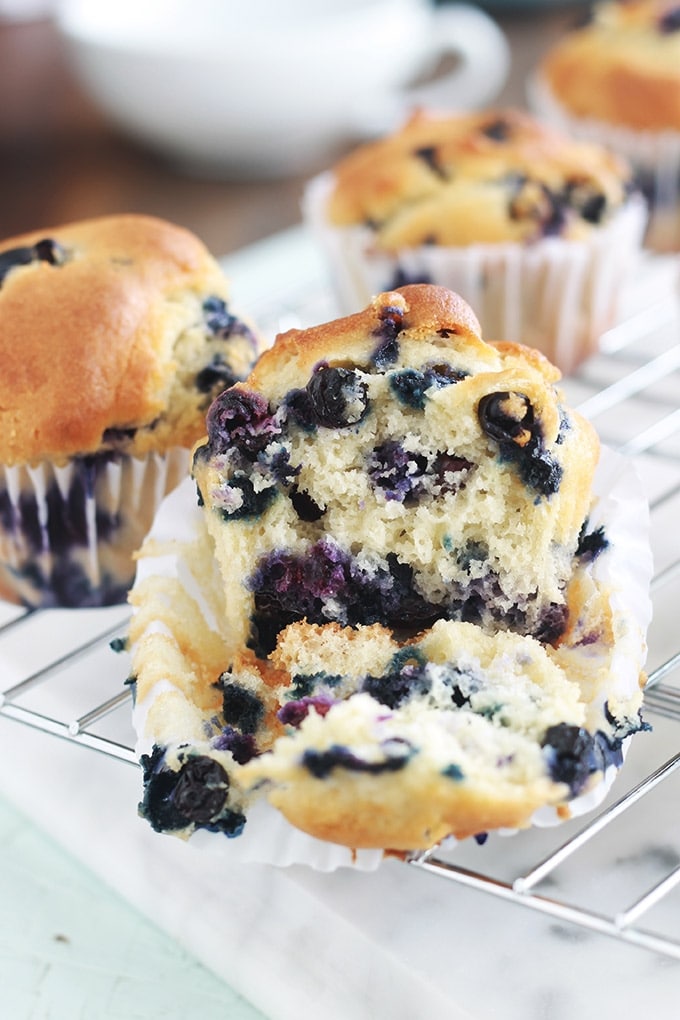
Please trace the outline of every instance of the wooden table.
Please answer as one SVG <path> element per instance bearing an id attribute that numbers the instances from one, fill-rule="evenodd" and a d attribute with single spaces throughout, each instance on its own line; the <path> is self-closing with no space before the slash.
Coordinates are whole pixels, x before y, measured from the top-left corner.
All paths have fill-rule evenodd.
<path id="1" fill-rule="evenodd" d="M 274 181 L 222 181 L 193 179 L 123 137 L 106 122 L 77 84 L 50 20 L 21 23 L 0 23 L 0 238 L 89 216 L 128 211 L 152 213 L 183 225 L 197 233 L 216 255 L 224 254 L 298 222 L 303 176 Z M 501 99 L 505 102 L 523 104 L 525 75 L 543 51 L 578 15 L 578 6 L 547 2 L 542 9 L 496 13 L 514 51 L 511 77 Z"/>

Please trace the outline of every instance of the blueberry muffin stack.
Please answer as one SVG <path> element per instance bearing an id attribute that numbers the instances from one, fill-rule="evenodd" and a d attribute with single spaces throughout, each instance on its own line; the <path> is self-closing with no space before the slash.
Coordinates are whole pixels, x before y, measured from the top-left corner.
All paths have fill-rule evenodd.
<path id="1" fill-rule="evenodd" d="M 147 216 L 121 215 L 75 223 L 7 240 L 0 247 L 0 590 L 5 596 L 32 606 L 94 606 L 124 601 L 135 572 L 132 556 L 148 530 L 159 501 L 187 472 L 190 448 L 203 431 L 206 411 L 215 394 L 248 374 L 259 350 L 255 334 L 229 309 L 227 280 L 199 239 L 179 227 Z"/>
<path id="2" fill-rule="evenodd" d="M 639 727 L 641 637 L 622 675 L 613 676 L 612 663 L 620 632 L 607 585 L 592 569 L 613 552 L 605 528 L 589 523 L 599 441 L 590 425 L 564 404 L 556 384 L 560 373 L 539 354 L 515 344 L 487 344 L 467 303 L 444 288 L 420 284 L 382 293 L 363 312 L 312 329 L 285 333 L 261 357 L 250 377 L 217 397 L 208 414 L 208 435 L 193 454 L 200 524 L 185 551 L 190 583 L 146 575 L 132 593 L 138 730 L 146 750 L 143 813 L 157 829 L 188 835 L 197 828 L 241 833 L 253 801 L 266 796 L 295 826 L 314 836 L 347 846 L 407 850 L 431 845 L 447 835 L 468 836 L 501 826 L 526 826 L 540 807 L 563 806 L 600 783 L 610 766 L 621 764 L 624 740 Z"/>
<path id="3" fill-rule="evenodd" d="M 309 184 L 304 205 L 307 222 L 326 257 L 342 311 L 358 311 L 376 292 L 415 281 L 444 285 L 462 295 L 476 311 L 486 337 L 525 343 L 540 349 L 565 373 L 597 349 L 600 335 L 615 321 L 626 277 L 637 256 L 645 219 L 644 202 L 632 193 L 632 174 L 627 164 L 598 145 L 576 142 L 518 110 L 505 109 L 438 117 L 421 112 L 392 135 L 359 148 Z"/>

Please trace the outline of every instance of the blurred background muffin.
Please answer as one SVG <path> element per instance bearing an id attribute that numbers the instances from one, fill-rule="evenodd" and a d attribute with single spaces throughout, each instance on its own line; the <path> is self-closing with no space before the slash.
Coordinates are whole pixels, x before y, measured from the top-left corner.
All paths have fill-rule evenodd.
<path id="1" fill-rule="evenodd" d="M 161 219 L 137 215 L 116 215 L 38 231 L 7 240 L 0 247 L 0 594 L 31 606 L 97 606 L 124 601 L 134 573 L 133 555 L 149 527 L 161 498 L 186 474 L 190 447 L 203 432 L 206 408 L 218 391 L 248 374 L 258 351 L 253 330 L 230 312 L 227 284 L 221 269 L 197 236 Z"/>
<path id="2" fill-rule="evenodd" d="M 342 312 L 357 310 L 377 292 L 415 281 L 441 284 L 461 294 L 476 310 L 486 338 L 522 342 L 538 348 L 566 373 L 596 349 L 600 335 L 616 320 L 618 304 L 628 275 L 639 253 L 646 213 L 643 199 L 632 191 L 632 175 L 627 163 L 598 145 L 576 142 L 515 108 L 467 114 L 416 114 L 396 133 L 360 147 L 310 182 L 304 200 L 305 217 L 327 259 Z"/>
<path id="3" fill-rule="evenodd" d="M 650 223 L 646 244 L 660 251 L 680 250 L 680 4 L 675 0 L 613 0 L 595 4 L 588 22 L 570 32 L 548 49 L 529 85 L 529 101 L 534 110 L 574 136 L 603 142 L 631 160 L 650 202 Z"/>

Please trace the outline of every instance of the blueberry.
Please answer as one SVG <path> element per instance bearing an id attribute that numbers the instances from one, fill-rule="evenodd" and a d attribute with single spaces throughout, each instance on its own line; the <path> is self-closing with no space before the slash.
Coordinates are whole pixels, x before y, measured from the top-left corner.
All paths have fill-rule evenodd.
<path id="1" fill-rule="evenodd" d="M 398 335 L 402 328 L 403 322 L 403 309 L 398 306 L 389 305 L 383 307 L 378 311 L 380 324 L 373 334 L 378 340 L 377 345 L 371 355 L 371 360 L 377 369 L 383 370 L 395 363 L 399 355 L 399 348 Z"/>
<path id="2" fill-rule="evenodd" d="M 358 757 L 345 746 L 336 744 L 324 751 L 309 749 L 303 753 L 301 764 L 305 767 L 318 779 L 326 779 L 335 768 L 377 775 L 381 773 L 398 771 L 405 767 L 414 752 L 413 746 L 405 740 L 396 738 L 382 744 L 385 755 L 381 761 L 367 761 Z"/>
<path id="3" fill-rule="evenodd" d="M 444 614 L 444 610 L 430 604 L 414 590 L 412 567 L 399 562 L 394 554 L 388 554 L 385 565 L 366 573 L 345 551 L 327 540 L 321 540 L 310 547 L 305 553 L 296 555 L 282 550 L 275 551 L 262 559 L 245 585 L 253 592 L 254 600 L 250 646 L 263 658 L 274 649 L 278 633 L 288 624 L 306 617 L 308 622 L 322 624 L 331 620 L 350 626 L 380 622 L 391 627 L 423 629 Z"/>
<path id="4" fill-rule="evenodd" d="M 599 730 L 595 733 L 594 769 L 605 771 L 610 765 L 619 768 L 623 763 L 622 739 L 618 737 L 611 737 L 606 735 L 603 731 Z"/>
<path id="5" fill-rule="evenodd" d="M 368 411 L 367 385 L 360 380 L 356 372 L 345 368 L 337 368 L 322 364 L 318 366 L 306 387 L 313 419 L 317 425 L 335 429 L 348 427 L 361 421 Z"/>
<path id="6" fill-rule="evenodd" d="M 472 563 L 477 562 L 483 562 L 487 560 L 489 553 L 488 546 L 484 542 L 473 540 L 469 540 L 463 548 L 459 550 L 457 557 L 457 564 L 464 570 L 469 573 Z"/>
<path id="7" fill-rule="evenodd" d="M 564 190 L 564 199 L 566 204 L 571 206 L 586 222 L 597 224 L 601 222 L 607 207 L 607 197 L 594 186 L 593 182 L 583 178 L 574 178 L 567 181 Z"/>
<path id="8" fill-rule="evenodd" d="M 462 781 L 465 777 L 465 775 L 461 767 L 455 763 L 451 763 L 443 768 L 441 771 L 444 776 L 451 779 L 456 782 Z"/>
<path id="9" fill-rule="evenodd" d="M 551 603 L 544 607 L 539 615 L 538 621 L 532 632 L 534 637 L 542 643 L 548 645 L 555 644 L 565 631 L 568 620 L 568 606 L 564 604 Z"/>
<path id="10" fill-rule="evenodd" d="M 232 674 L 226 673 L 220 677 L 218 684 L 222 692 L 223 702 L 223 715 L 226 723 L 237 728 L 246 734 L 251 734 L 256 731 L 264 715 L 264 706 L 261 700 L 251 692 L 227 678 Z"/>
<path id="11" fill-rule="evenodd" d="M 596 193 L 584 200 L 580 207 L 580 214 L 583 219 L 592 224 L 597 224 L 601 222 L 606 208 L 606 196 L 600 193 Z"/>
<path id="12" fill-rule="evenodd" d="M 612 729 L 616 738 L 620 740 L 634 733 L 641 732 L 650 732 L 652 729 L 651 725 L 642 719 L 640 712 L 633 716 L 626 716 L 622 720 L 612 715 L 608 701 L 604 706 L 604 711 L 605 717 Z"/>
<path id="13" fill-rule="evenodd" d="M 333 699 L 323 695 L 307 696 L 297 700 L 286 702 L 277 713 L 277 717 L 282 724 L 292 726 L 296 728 L 303 722 L 313 707 L 320 716 L 325 716 L 334 703 Z"/>
<path id="14" fill-rule="evenodd" d="M 548 496 L 558 491 L 562 476 L 562 467 L 550 453 L 543 448 L 542 435 L 539 422 L 535 420 L 534 410 L 528 398 L 522 393 L 498 392 L 485 395 L 479 402 L 477 412 L 482 431 L 498 443 L 502 457 L 515 463 L 523 482 L 543 495 Z"/>
<path id="15" fill-rule="evenodd" d="M 406 647 L 395 654 L 385 673 L 379 676 L 368 675 L 362 682 L 361 690 L 367 693 L 390 709 L 396 709 L 404 702 L 414 696 L 425 694 L 431 686 L 425 670 L 425 664 L 422 654 L 418 650 Z"/>
<path id="16" fill-rule="evenodd" d="M 427 467 L 426 457 L 406 451 L 397 440 L 387 440 L 371 452 L 368 462 L 367 472 L 374 486 L 381 488 L 386 499 L 403 502 L 416 495 Z"/>
<path id="17" fill-rule="evenodd" d="M 34 262 L 44 261 L 51 265 L 61 265 L 65 259 L 63 249 L 53 239 L 42 239 L 32 246 L 25 246 L 0 252 L 0 287 L 11 269 L 18 266 L 28 265 Z"/>
<path id="18" fill-rule="evenodd" d="M 317 686 L 321 686 L 333 688 L 338 686 L 344 679 L 342 675 L 338 674 L 329 674 L 323 671 L 319 671 L 313 674 L 296 674 L 292 679 L 292 683 L 289 690 L 294 700 L 297 700 L 312 696 Z"/>
<path id="19" fill-rule="evenodd" d="M 138 430 L 134 427 L 111 427 L 104 430 L 102 438 L 103 443 L 110 447 L 125 449 L 135 437 Z"/>
<path id="20" fill-rule="evenodd" d="M 217 750 L 228 751 L 233 755 L 235 761 L 239 764 L 245 764 L 257 754 L 257 749 L 253 736 L 248 733 L 243 733 L 228 725 L 223 728 L 221 732 L 212 742 L 212 747 Z"/>
<path id="21" fill-rule="evenodd" d="M 505 119 L 500 117 L 493 119 L 481 128 L 481 133 L 486 137 L 494 141 L 505 142 L 512 136 L 513 130 L 512 125 Z"/>
<path id="22" fill-rule="evenodd" d="M 210 296 L 205 299 L 202 306 L 208 328 L 212 333 L 217 334 L 228 335 L 237 320 L 234 315 L 230 313 L 224 300 L 216 296 Z"/>
<path id="23" fill-rule="evenodd" d="M 423 146 L 413 151 L 413 155 L 418 159 L 425 163 L 432 172 L 437 176 L 445 180 L 447 179 L 447 175 L 444 169 L 438 159 L 438 154 L 435 146 Z"/>
<path id="24" fill-rule="evenodd" d="M 434 385 L 439 388 L 456 383 L 467 377 L 470 374 L 464 370 L 456 368 L 447 363 L 429 365 L 426 371 L 429 381 L 429 385 Z M 444 328 L 437 331 L 440 336 L 446 337 L 455 332 Z"/>
<path id="25" fill-rule="evenodd" d="M 307 432 L 313 432 L 316 427 L 316 422 L 314 412 L 309 394 L 306 388 L 302 389 L 298 388 L 289 391 L 285 396 L 282 403 L 286 409 L 289 418 Z"/>
<path id="26" fill-rule="evenodd" d="M 680 4 L 666 10 L 661 16 L 658 21 L 658 25 L 659 31 L 663 34 L 669 34 L 680 30 Z"/>
<path id="27" fill-rule="evenodd" d="M 208 823 L 218 815 L 224 807 L 229 786 L 228 776 L 220 764 L 212 758 L 205 756 L 197 756 L 189 758 L 180 770 L 172 796 L 174 806 L 181 816 L 199 825 Z"/>
<path id="28" fill-rule="evenodd" d="M 446 452 L 439 452 L 436 457 L 432 469 L 435 480 L 440 495 L 447 493 L 454 493 L 464 488 L 465 484 L 465 477 L 463 473 L 472 469 L 474 465 L 468 459 Z"/>
<path id="29" fill-rule="evenodd" d="M 301 471 L 301 466 L 291 464 L 290 459 L 291 452 L 289 448 L 281 443 L 274 442 L 266 447 L 264 451 L 258 455 L 257 459 L 260 466 L 265 468 L 272 479 L 284 487 L 288 486 Z"/>
<path id="30" fill-rule="evenodd" d="M 534 423 L 534 410 L 529 400 L 523 393 L 511 393 L 506 391 L 488 394 L 481 398 L 478 407 L 478 415 L 481 426 L 487 435 L 501 444 L 510 442 L 524 447 L 531 440 Z"/>
<path id="31" fill-rule="evenodd" d="M 371 360 L 378 369 L 382 370 L 395 363 L 399 355 L 399 343 L 390 326 L 385 331 L 381 330 L 377 333 L 380 339 L 378 344 L 371 355 Z"/>
<path id="32" fill-rule="evenodd" d="M 390 385 L 394 393 L 402 403 L 417 410 L 423 410 L 425 406 L 426 391 L 433 387 L 440 388 L 462 380 L 467 373 L 455 369 L 447 364 L 427 366 L 423 371 L 407 369 L 390 374 Z"/>
<path id="33" fill-rule="evenodd" d="M 410 368 L 393 374 L 389 378 L 391 388 L 401 402 L 406 405 L 418 410 L 423 410 L 425 405 L 425 391 L 428 385 L 424 373 Z"/>
<path id="34" fill-rule="evenodd" d="M 5 533 L 11 533 L 19 524 L 19 517 L 13 501 L 8 490 L 3 487 L 0 490 L 0 525 Z M 35 517 L 35 523 L 39 525 L 38 516 L 36 512 Z M 42 529 L 38 526 L 37 533 L 39 537 Z"/>
<path id="35" fill-rule="evenodd" d="M 563 472 L 561 466 L 548 452 L 541 449 L 537 445 L 533 445 L 524 458 L 518 458 L 518 464 L 521 478 L 527 486 L 546 496 L 550 496 L 559 490 Z"/>
<path id="36" fill-rule="evenodd" d="M 225 339 L 236 336 L 242 336 L 250 340 L 255 352 L 257 345 L 256 339 L 251 329 L 241 320 L 229 311 L 227 304 L 223 299 L 216 296 L 209 296 L 203 302 L 202 307 L 207 328 L 212 335 L 218 338 Z"/>
<path id="37" fill-rule="evenodd" d="M 155 746 L 151 755 L 141 757 L 144 786 L 143 799 L 139 806 L 140 814 L 149 821 L 155 831 L 161 832 L 182 830 L 192 825 L 223 833 L 228 837 L 239 836 L 245 824 L 245 817 L 239 812 L 225 809 L 225 805 L 229 786 L 228 776 L 219 763 L 207 756 L 197 755 L 189 757 L 179 771 L 163 768 L 165 756 L 162 748 Z"/>
<path id="38" fill-rule="evenodd" d="M 39 241 L 34 245 L 33 250 L 37 259 L 46 262 L 51 265 L 57 266 L 63 264 L 66 258 L 65 250 L 54 239 L 46 238 Z"/>
<path id="39" fill-rule="evenodd" d="M 591 562 L 597 558 L 602 552 L 608 548 L 609 542 L 605 533 L 604 527 L 601 525 L 592 531 L 587 531 L 588 521 L 585 520 L 580 532 L 576 551 L 576 555 L 587 562 Z"/>
<path id="40" fill-rule="evenodd" d="M 212 451 L 220 453 L 234 447 L 248 459 L 253 460 L 281 431 L 269 412 L 268 401 L 259 393 L 234 387 L 225 391 L 216 398 L 211 406 L 207 416 L 207 428 Z"/>
<path id="41" fill-rule="evenodd" d="M 444 608 L 427 602 L 415 589 L 413 579 L 413 569 L 410 564 L 400 562 L 395 554 L 389 553 L 386 558 L 388 564 L 390 585 L 382 584 L 377 589 L 379 595 L 378 612 L 370 622 L 383 622 L 388 626 L 398 630 L 414 630 L 418 631 L 426 629 L 445 614 Z"/>
<path id="42" fill-rule="evenodd" d="M 511 219 L 517 221 L 527 220 L 532 221 L 544 236 L 553 236 L 561 233 L 565 223 L 565 208 L 568 203 L 564 195 L 553 191 L 540 181 L 518 175 L 514 177 L 508 176 L 506 181 L 510 188 L 510 195 L 508 203 L 508 214 Z"/>
<path id="43" fill-rule="evenodd" d="M 178 773 L 162 767 L 165 755 L 163 749 L 155 745 L 151 755 L 142 755 L 140 761 L 142 767 L 144 788 L 143 799 L 139 806 L 140 814 L 149 821 L 154 830 L 158 832 L 179 830 L 187 826 L 188 820 L 179 813 L 172 797 L 178 778 Z"/>
<path id="44" fill-rule="evenodd" d="M 326 508 L 319 506 L 307 491 L 299 489 L 296 485 L 290 489 L 289 497 L 299 519 L 306 522 L 313 522 L 318 520 L 324 515 Z"/>
<path id="45" fill-rule="evenodd" d="M 269 507 L 277 495 L 277 488 L 273 485 L 256 490 L 251 479 L 243 474 L 239 474 L 230 478 L 228 484 L 228 490 L 233 498 L 233 506 L 221 506 L 217 509 L 225 521 L 244 520 L 251 520 L 260 517 Z M 238 494 L 239 500 L 235 499 Z"/>
<path id="46" fill-rule="evenodd" d="M 595 740 L 591 734 L 583 728 L 565 723 L 559 723 L 548 728 L 541 742 L 545 753 L 550 774 L 554 781 L 567 784 L 574 796 L 582 789 L 591 773 L 595 770 L 601 757 Z"/>
<path id="47" fill-rule="evenodd" d="M 202 393 L 207 394 L 214 392 L 217 388 L 226 389 L 232 386 L 236 381 L 236 376 L 229 366 L 217 356 L 206 366 L 197 373 L 195 383 L 197 390 Z"/>

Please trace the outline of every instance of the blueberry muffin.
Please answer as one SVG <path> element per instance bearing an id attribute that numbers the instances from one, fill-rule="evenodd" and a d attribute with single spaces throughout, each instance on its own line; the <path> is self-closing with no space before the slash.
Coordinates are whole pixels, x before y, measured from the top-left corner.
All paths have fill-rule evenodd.
<path id="1" fill-rule="evenodd" d="M 364 312 L 307 330 L 290 330 L 263 354 L 248 379 L 216 397 L 208 415 L 208 436 L 195 447 L 193 471 L 199 497 L 179 568 L 157 577 L 153 560 L 171 551 L 152 542 L 149 571 L 139 578 L 130 598 L 136 610 L 130 632 L 145 789 L 141 810 L 155 828 L 187 836 L 199 827 L 239 835 L 254 802 L 265 796 L 300 830 L 344 846 L 410 849 L 499 827 L 527 825 L 539 808 L 567 805 L 599 783 L 611 765 L 620 765 L 624 740 L 639 727 L 642 642 L 612 609 L 609 585 L 592 569 L 612 554 L 606 529 L 593 515 L 593 477 L 600 447 L 592 427 L 561 400 L 557 371 L 540 353 L 517 345 L 484 343 L 475 315 L 460 297 L 439 286 L 411 285 L 378 295 Z M 159 526 L 163 535 L 173 534 L 171 513 Z"/>
<path id="2" fill-rule="evenodd" d="M 249 373 L 258 350 L 255 335 L 229 308 L 227 283 L 217 263 L 193 234 L 170 223 L 140 215 L 121 215 L 74 223 L 9 239 L 0 246 L 0 589 L 5 597 L 33 606 L 93 606 L 123 601 L 135 573 L 131 554 L 141 543 L 160 499 L 188 470 L 188 451 L 204 429 L 205 413 L 215 394 Z"/>
<path id="3" fill-rule="evenodd" d="M 529 98 L 537 111 L 577 137 L 599 140 L 626 156 L 636 169 L 650 201 L 652 213 L 648 242 L 661 249 L 680 249 L 680 5 L 674 0 L 624 0 L 594 4 L 588 21 L 559 40 L 543 58 L 530 85 Z"/>
<path id="4" fill-rule="evenodd" d="M 615 320 L 627 270 L 637 255 L 645 217 L 643 201 L 632 193 L 629 166 L 597 145 L 577 143 L 513 108 L 447 116 L 417 114 L 394 134 L 359 148 L 309 184 L 304 199 L 305 216 L 326 258 L 342 312 L 358 310 L 377 292 L 411 282 L 432 282 L 456 290 L 472 305 L 488 338 L 525 343 L 541 350 L 566 373 L 596 348 L 600 336 Z"/>

